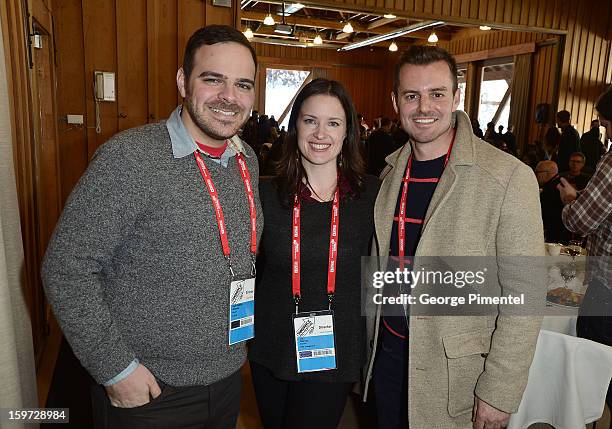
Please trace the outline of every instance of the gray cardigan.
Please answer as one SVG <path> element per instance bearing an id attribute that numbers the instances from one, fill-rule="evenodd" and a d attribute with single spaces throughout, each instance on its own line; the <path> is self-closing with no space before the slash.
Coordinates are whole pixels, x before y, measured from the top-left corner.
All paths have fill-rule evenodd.
<path id="1" fill-rule="evenodd" d="M 237 371 L 245 360 L 245 344 L 228 346 L 228 299 L 231 276 L 222 252 L 217 225 L 210 197 L 193 156 L 174 157 L 171 140 L 165 121 L 122 132 L 100 147 L 69 199 L 48 247 L 43 266 L 43 283 L 49 300 L 65 335 L 80 361 L 98 382 L 105 382 L 122 372 L 136 357 L 157 377 L 171 385 L 208 385 Z M 249 213 L 246 194 L 234 156 L 226 168 L 204 157 L 218 192 L 225 216 L 235 274 L 243 279 L 250 272 Z M 263 221 L 258 192 L 258 165 L 252 149 L 244 145 L 256 199 L 258 238 L 261 234 Z"/>

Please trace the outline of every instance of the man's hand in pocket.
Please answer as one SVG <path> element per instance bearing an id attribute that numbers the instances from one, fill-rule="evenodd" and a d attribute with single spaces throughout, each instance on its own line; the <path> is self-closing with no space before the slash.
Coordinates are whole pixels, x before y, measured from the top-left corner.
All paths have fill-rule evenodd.
<path id="1" fill-rule="evenodd" d="M 133 408 L 147 404 L 152 398 L 156 398 L 161 394 L 161 390 L 152 373 L 144 365 L 140 364 L 129 376 L 113 385 L 105 387 L 112 406 L 122 408 Z"/>

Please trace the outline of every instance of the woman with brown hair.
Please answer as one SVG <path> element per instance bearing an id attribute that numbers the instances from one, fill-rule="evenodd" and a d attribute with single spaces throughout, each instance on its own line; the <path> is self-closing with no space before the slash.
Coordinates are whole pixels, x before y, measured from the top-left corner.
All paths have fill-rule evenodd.
<path id="1" fill-rule="evenodd" d="M 361 257 L 368 255 L 369 242 L 373 232 L 373 207 L 378 187 L 377 178 L 366 176 L 359 140 L 359 123 L 350 97 L 340 83 L 325 79 L 315 79 L 304 87 L 295 100 L 290 117 L 283 155 L 277 166 L 275 179 L 260 186 L 265 225 L 261 243 L 256 301 L 256 335 L 250 346 L 249 356 L 259 410 L 265 428 L 336 428 L 353 384 L 360 379 L 360 370 L 364 361 L 364 322 L 361 316 L 361 287 L 360 275 Z"/>

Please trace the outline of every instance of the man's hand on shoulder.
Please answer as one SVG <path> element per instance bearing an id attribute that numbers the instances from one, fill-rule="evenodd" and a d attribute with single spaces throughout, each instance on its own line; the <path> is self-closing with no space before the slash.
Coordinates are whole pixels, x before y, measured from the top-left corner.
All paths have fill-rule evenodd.
<path id="1" fill-rule="evenodd" d="M 473 429 L 503 429 L 508 425 L 510 414 L 503 411 L 499 410 L 478 398 L 479 397 L 475 397 L 475 404 L 473 414 Z"/>
<path id="2" fill-rule="evenodd" d="M 147 404 L 151 398 L 155 398 L 161 394 L 161 390 L 152 373 L 140 363 L 137 368 L 128 376 L 115 384 L 105 387 L 112 406 L 122 408 L 133 408 Z"/>

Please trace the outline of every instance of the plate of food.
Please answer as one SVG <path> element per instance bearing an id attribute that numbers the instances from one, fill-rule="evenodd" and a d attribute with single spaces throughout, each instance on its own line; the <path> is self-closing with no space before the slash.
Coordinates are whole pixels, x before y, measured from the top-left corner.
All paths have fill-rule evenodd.
<path id="1" fill-rule="evenodd" d="M 547 296 L 547 302 L 553 305 L 564 307 L 577 308 L 579 307 L 582 301 L 584 294 L 576 292 L 570 288 L 562 287 L 558 287 L 548 291 Z"/>

